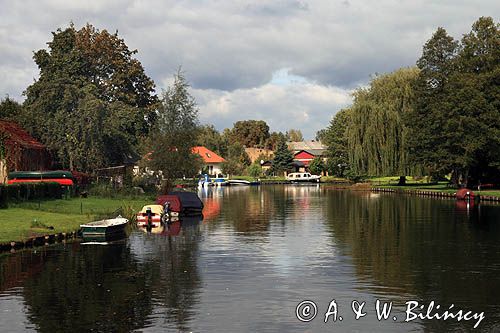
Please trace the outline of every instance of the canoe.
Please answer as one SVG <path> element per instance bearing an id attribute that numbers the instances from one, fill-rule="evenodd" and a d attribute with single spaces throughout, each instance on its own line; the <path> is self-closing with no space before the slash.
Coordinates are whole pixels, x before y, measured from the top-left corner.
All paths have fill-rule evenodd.
<path id="1" fill-rule="evenodd" d="M 49 178 L 39 179 L 28 179 L 20 178 L 22 179 L 17 178 L 19 179 L 12 179 L 8 180 L 7 184 L 10 185 L 24 183 L 57 183 L 61 185 L 67 186 L 71 186 L 75 184 L 74 183 L 72 179 L 62 178 L 57 178 L 53 179 Z"/>
<path id="2" fill-rule="evenodd" d="M 82 237 L 85 239 L 94 238 L 103 238 L 107 239 L 119 236 L 125 236 L 125 228 L 128 223 L 128 219 L 119 216 L 112 219 L 108 219 L 92 222 L 85 224 L 80 225 L 82 233 Z"/>
<path id="3" fill-rule="evenodd" d="M 54 171 L 15 171 L 8 174 L 8 179 L 52 179 L 65 178 L 70 179 L 74 178 L 72 173 L 69 171 L 59 170 Z"/>

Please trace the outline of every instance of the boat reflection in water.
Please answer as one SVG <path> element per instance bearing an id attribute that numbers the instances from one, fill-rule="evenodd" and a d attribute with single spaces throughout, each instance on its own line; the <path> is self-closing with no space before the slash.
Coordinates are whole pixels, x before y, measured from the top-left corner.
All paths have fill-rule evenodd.
<path id="1" fill-rule="evenodd" d="M 164 236 L 178 236 L 181 232 L 182 228 L 196 226 L 203 221 L 203 215 L 199 214 L 199 215 L 190 216 L 172 217 L 166 223 L 162 223 L 159 227 L 153 228 L 140 228 L 143 232 L 152 234 L 156 234 Z"/>

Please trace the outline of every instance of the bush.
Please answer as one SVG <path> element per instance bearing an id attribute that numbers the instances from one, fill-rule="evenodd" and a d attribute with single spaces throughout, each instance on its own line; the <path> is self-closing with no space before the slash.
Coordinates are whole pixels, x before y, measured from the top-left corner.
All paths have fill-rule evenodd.
<path id="1" fill-rule="evenodd" d="M 260 165 L 256 163 L 253 164 L 246 168 L 246 174 L 254 178 L 257 178 L 261 176 L 262 174 L 262 169 Z"/>

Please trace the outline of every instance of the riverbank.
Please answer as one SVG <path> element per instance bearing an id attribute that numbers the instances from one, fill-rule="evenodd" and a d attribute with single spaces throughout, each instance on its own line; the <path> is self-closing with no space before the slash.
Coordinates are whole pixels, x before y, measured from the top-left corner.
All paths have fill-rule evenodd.
<path id="1" fill-rule="evenodd" d="M 1 211 L 0 220 L 0 244 L 10 244 L 10 242 L 26 242 L 41 237 L 73 233 L 79 230 L 79 225 L 85 223 L 119 214 L 130 219 L 145 205 L 152 202 L 152 198 L 145 196 L 130 198 L 105 198 L 101 197 L 83 198 L 76 198 L 35 202 L 28 202 L 17 204 L 12 204 L 10 208 Z"/>

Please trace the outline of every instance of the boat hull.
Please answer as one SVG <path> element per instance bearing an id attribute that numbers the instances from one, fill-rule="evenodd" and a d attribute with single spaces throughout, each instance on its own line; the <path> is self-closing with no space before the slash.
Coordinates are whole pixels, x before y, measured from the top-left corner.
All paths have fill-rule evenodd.
<path id="1" fill-rule="evenodd" d="M 106 239 L 116 239 L 123 236 L 126 236 L 126 232 L 125 229 L 128 223 L 128 220 L 123 218 L 117 218 L 115 219 L 105 220 L 88 223 L 89 224 L 80 225 L 82 237 L 86 240 Z"/>

